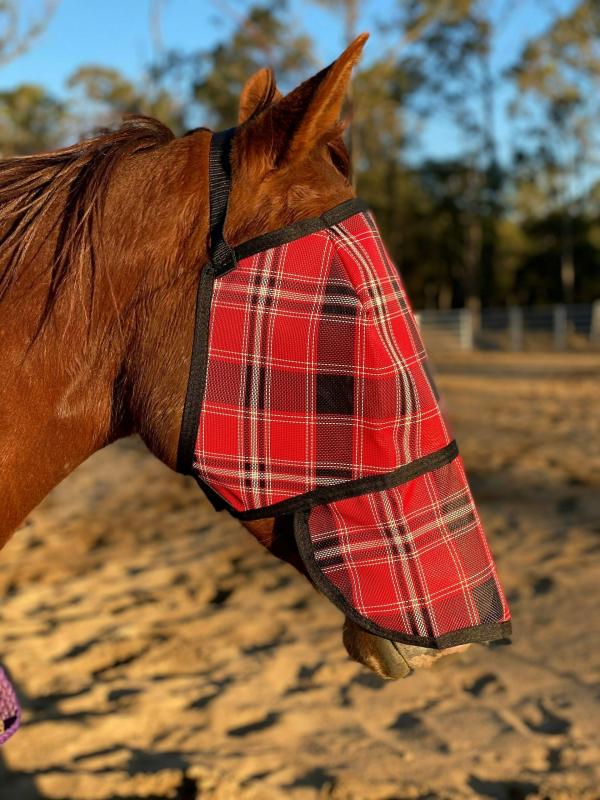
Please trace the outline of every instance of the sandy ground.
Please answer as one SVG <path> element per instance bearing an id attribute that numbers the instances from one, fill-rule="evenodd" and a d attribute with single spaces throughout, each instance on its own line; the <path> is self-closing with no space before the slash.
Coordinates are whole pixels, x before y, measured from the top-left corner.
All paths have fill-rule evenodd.
<path id="1" fill-rule="evenodd" d="M 0 658 L 11 671 L 24 706 L 25 725 L 0 753 L 0 800 L 154 798 L 387 800 L 461 798 L 600 798 L 600 719 L 598 699 L 600 668 L 598 536 L 600 532 L 600 356 L 481 355 L 436 365 L 471 481 L 512 607 L 515 635 L 512 646 L 476 647 L 398 683 L 383 682 L 347 658 L 341 642 L 341 614 L 290 567 L 273 559 L 232 519 L 212 511 L 193 482 L 168 471 L 135 440 L 124 441 L 94 456 L 46 499 L 0 555 L 1 634 Z"/>

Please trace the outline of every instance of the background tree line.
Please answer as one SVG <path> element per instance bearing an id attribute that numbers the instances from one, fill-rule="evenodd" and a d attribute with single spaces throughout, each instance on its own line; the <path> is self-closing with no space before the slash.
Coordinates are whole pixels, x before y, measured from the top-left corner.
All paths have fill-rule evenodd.
<path id="1" fill-rule="evenodd" d="M 544 34 L 528 39 L 508 66 L 498 67 L 494 52 L 496 38 L 515 10 L 517 0 L 398 0 L 394 13 L 377 22 L 377 43 L 356 73 L 346 112 L 353 122 L 347 132 L 357 191 L 371 203 L 416 307 L 450 307 L 592 301 L 600 296 L 600 4 L 595 0 L 577 0 L 562 14 L 547 0 L 538 1 L 549 22 Z M 140 111 L 160 118 L 178 134 L 201 123 L 220 128 L 235 124 L 240 87 L 254 70 L 271 65 L 284 92 L 319 67 L 312 38 L 293 24 L 285 0 L 244 4 L 216 0 L 213 4 L 233 25 L 233 31 L 212 47 L 185 52 L 164 47 L 161 35 L 161 0 L 150 0 L 154 55 L 136 83 L 109 65 L 84 63 L 68 77 L 66 97 L 56 98 L 40 84 L 23 83 L 0 93 L 0 157 L 49 150 L 119 122 L 121 113 Z M 19 27 L 19 3 L 0 0 L 0 64 L 34 45 L 59 0 L 48 0 L 24 32 Z M 453 158 L 435 157 L 425 145 L 428 126 L 442 114 L 456 131 L 460 150 Z M 356 34 L 362 0 L 318 0 L 340 18 L 335 30 L 349 40 Z M 500 154 L 497 113 L 502 102 L 506 111 L 503 132 L 507 153 Z"/>

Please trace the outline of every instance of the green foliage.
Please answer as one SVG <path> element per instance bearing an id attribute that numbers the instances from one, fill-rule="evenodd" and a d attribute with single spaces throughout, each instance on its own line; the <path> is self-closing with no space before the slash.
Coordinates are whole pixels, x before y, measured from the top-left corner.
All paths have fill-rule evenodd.
<path id="1" fill-rule="evenodd" d="M 563 15 L 539 0 L 549 24 L 541 36 L 531 37 L 506 69 L 497 67 L 497 38 L 518 3 L 509 0 L 397 0 L 396 13 L 381 21 L 354 79 L 347 108 L 352 124 L 349 138 L 358 189 L 376 212 L 390 252 L 399 266 L 415 307 L 441 307 L 518 302 L 590 301 L 600 296 L 600 92 L 600 3 L 596 0 L 579 0 Z M 314 57 L 312 42 L 291 18 L 284 0 L 248 3 L 245 13 L 223 2 L 223 9 L 231 11 L 233 25 L 217 44 L 186 53 L 176 50 L 160 51 L 136 82 L 107 65 L 83 64 L 67 80 L 68 100 L 58 102 L 40 86 L 24 85 L 0 93 L 0 155 L 48 150 L 92 128 L 118 124 L 121 114 L 138 111 L 158 117 L 178 134 L 203 123 L 218 128 L 236 124 L 240 91 L 248 77 L 259 68 L 271 65 L 284 92 L 321 66 Z M 355 36 L 359 11 L 369 5 L 356 0 L 314 0 L 331 11 L 332 25 L 338 25 L 340 42 Z M 453 123 L 460 149 L 453 158 L 433 158 L 423 136 L 442 116 Z M 496 116 L 503 103 L 509 111 L 511 154 L 500 159 Z M 0 0 L 0 20 L 10 6 L 13 20 L 18 4 Z"/>
<path id="2" fill-rule="evenodd" d="M 528 42 L 509 75 L 519 91 L 512 107 L 522 143 L 517 150 L 512 177 L 515 195 L 515 206 L 525 225 L 540 239 L 546 230 L 544 224 L 550 222 L 549 236 L 554 229 L 561 233 L 548 252 L 548 264 L 555 264 L 557 257 L 560 291 L 553 294 L 568 300 L 581 296 L 584 286 L 594 286 L 584 277 L 590 264 L 595 264 L 592 250 L 581 242 L 582 230 L 586 229 L 593 212 L 586 195 L 591 196 L 588 177 L 597 170 L 598 126 L 600 122 L 600 104 L 596 85 L 600 76 L 600 8 L 595 0 L 579 0 L 567 14 L 554 18 L 545 33 Z M 527 277 L 537 272 L 532 263 L 528 262 Z M 546 291 L 551 294 L 550 279 Z M 557 271 L 549 268 L 549 274 Z"/>
<path id="3" fill-rule="evenodd" d="M 292 32 L 284 14 L 286 5 L 281 2 L 272 2 L 266 5 L 252 5 L 229 39 L 218 43 L 214 47 L 189 53 L 168 52 L 154 68 L 153 73 L 157 80 L 164 82 L 175 76 L 184 76 L 187 84 L 187 99 L 191 112 L 200 107 L 203 123 L 219 127 L 226 127 L 236 124 L 239 96 L 245 82 L 251 74 L 262 67 L 270 66 L 274 71 L 280 84 L 287 85 L 316 65 L 312 56 L 312 43 L 306 35 Z"/>
<path id="4" fill-rule="evenodd" d="M 0 156 L 24 155 L 51 148 L 59 144 L 66 115 L 65 104 L 50 96 L 42 86 L 31 84 L 23 84 L 14 89 L 0 92 Z"/>
<path id="5" fill-rule="evenodd" d="M 173 129 L 176 134 L 181 134 L 185 129 L 185 116 L 183 107 L 166 88 L 151 83 L 148 77 L 138 85 L 123 76 L 118 70 L 98 65 L 85 65 L 76 70 L 67 80 L 67 87 L 80 93 L 82 100 L 87 105 L 82 115 L 83 119 L 92 117 L 98 128 L 117 124 L 122 115 L 128 113 L 141 113 L 156 117 Z M 93 110 L 90 115 L 90 106 Z"/>

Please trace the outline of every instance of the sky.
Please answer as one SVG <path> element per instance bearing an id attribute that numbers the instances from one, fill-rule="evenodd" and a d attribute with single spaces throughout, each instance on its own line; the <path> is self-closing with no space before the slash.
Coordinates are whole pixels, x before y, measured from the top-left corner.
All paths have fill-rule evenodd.
<path id="1" fill-rule="evenodd" d="M 45 32 L 28 52 L 11 63 L 0 67 L 0 90 L 12 88 L 22 82 L 41 83 L 57 96 L 65 94 L 65 78 L 79 66 L 92 63 L 115 67 L 132 79 L 137 78 L 153 55 L 153 41 L 149 21 L 150 0 L 104 0 L 99 1 L 60 0 L 59 6 Z M 206 47 L 227 37 L 235 24 L 235 15 L 243 6 L 242 0 L 162 0 L 161 33 L 164 46 L 188 50 Z M 308 0 L 290 0 L 295 28 L 304 30 L 315 40 L 318 59 L 325 65 L 334 59 L 344 47 L 343 27 L 334 15 Z M 497 69 L 509 63 L 526 39 L 543 31 L 548 23 L 548 16 L 541 9 L 545 4 L 539 0 L 513 0 L 514 11 L 497 38 L 494 57 Z M 363 3 L 358 29 L 372 32 L 363 55 L 364 62 L 377 55 L 380 39 L 373 18 L 389 18 L 398 0 L 371 0 Z M 426 149 L 440 156 L 450 155 L 458 149 L 459 141 L 450 123 L 440 117 L 426 131 Z M 498 133 L 501 151 L 507 147 L 508 126 L 502 110 L 506 96 L 499 96 Z M 25 19 L 40 12 L 43 0 L 20 0 L 18 4 L 23 10 Z M 551 0 L 551 5 L 560 12 L 566 12 L 577 0 Z M 486 0 L 496 12 L 511 0 Z"/>

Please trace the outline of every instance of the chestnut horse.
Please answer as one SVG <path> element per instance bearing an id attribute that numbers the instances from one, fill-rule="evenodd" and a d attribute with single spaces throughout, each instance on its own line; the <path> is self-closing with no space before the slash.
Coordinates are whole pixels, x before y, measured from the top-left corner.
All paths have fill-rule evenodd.
<path id="1" fill-rule="evenodd" d="M 158 119 L 130 114 L 119 129 L 49 153 L 12 158 L 0 162 L 0 357 L 3 379 L 0 384 L 0 546 L 50 490 L 94 452 L 119 438 L 138 433 L 158 459 L 174 469 L 189 367 L 199 266 L 206 261 L 208 229 L 208 155 L 211 131 L 200 127 L 177 139 Z M 263 69 L 249 79 L 241 94 L 238 127 L 232 149 L 232 191 L 225 228 L 231 245 L 319 213 L 355 195 L 348 179 L 348 154 L 343 143 L 339 115 L 352 70 L 368 37 L 363 33 L 332 63 L 284 97 L 277 89 L 271 71 Z M 392 642 L 366 632 L 346 619 L 343 638 L 349 654 L 385 677 L 400 677 L 441 653 Z M 245 525 L 264 545 L 272 545 L 273 520 L 262 520 Z M 277 553 L 303 570 L 290 535 L 288 552 Z"/>

